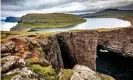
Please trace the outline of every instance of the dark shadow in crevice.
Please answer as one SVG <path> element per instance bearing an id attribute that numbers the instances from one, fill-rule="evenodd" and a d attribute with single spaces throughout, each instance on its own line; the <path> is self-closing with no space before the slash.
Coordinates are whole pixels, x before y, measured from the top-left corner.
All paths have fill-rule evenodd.
<path id="1" fill-rule="evenodd" d="M 116 54 L 119 54 L 112 51 L 108 51 L 108 53 L 103 46 L 97 46 L 97 57 L 96 62 L 97 72 L 103 73 L 109 75 L 113 77 L 117 80 L 133 80 L 133 58 L 129 57 L 124 57 Z M 102 52 L 99 50 L 103 50 Z"/>
<path id="2" fill-rule="evenodd" d="M 63 60 L 64 68 L 67 69 L 72 69 L 76 64 L 76 58 L 75 60 L 74 56 L 71 56 L 69 48 L 65 40 L 63 40 L 65 39 L 59 36 L 57 38 L 61 51 L 62 58 Z"/>

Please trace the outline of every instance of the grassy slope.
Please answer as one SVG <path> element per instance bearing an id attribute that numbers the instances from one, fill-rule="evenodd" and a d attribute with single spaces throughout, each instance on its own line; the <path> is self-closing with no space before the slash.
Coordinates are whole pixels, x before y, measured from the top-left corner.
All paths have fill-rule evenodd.
<path id="1" fill-rule="evenodd" d="M 77 24 L 85 22 L 86 20 L 81 17 L 74 15 L 70 14 L 56 13 L 51 13 L 47 14 L 28 14 L 22 17 L 22 20 L 18 23 L 17 27 L 18 27 L 25 30 L 29 30 L 35 28 L 51 28 L 62 27 L 66 27 Z"/>
<path id="2" fill-rule="evenodd" d="M 92 14 L 88 14 L 88 16 L 93 17 L 91 16 L 96 17 L 103 17 L 101 18 L 106 17 L 108 17 L 111 18 L 109 17 L 113 18 L 111 17 L 118 18 L 130 16 L 133 16 L 133 11 L 130 11 L 126 10 L 128 11 L 118 10 L 106 10 L 104 11 L 99 12 Z"/>

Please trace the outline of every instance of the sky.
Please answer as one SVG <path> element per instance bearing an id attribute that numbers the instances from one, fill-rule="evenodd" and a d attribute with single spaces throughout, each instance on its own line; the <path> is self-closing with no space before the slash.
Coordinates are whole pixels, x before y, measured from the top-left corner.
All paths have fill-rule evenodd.
<path id="1" fill-rule="evenodd" d="M 14 16 L 19 17 L 28 13 L 51 13 L 55 12 L 62 13 L 75 13 L 79 14 L 86 13 L 92 13 L 107 9 L 112 9 L 129 10 L 133 10 L 133 0 L 1 0 L 1 17 L 4 18 L 10 16 Z"/>

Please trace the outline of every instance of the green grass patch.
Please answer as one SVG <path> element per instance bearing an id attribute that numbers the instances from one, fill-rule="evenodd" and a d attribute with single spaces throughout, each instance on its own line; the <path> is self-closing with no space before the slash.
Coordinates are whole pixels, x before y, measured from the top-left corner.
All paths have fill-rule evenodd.
<path id="1" fill-rule="evenodd" d="M 101 76 L 101 80 L 116 80 L 112 77 L 101 73 L 97 73 L 99 76 L 100 78 Z"/>
<path id="2" fill-rule="evenodd" d="M 71 69 L 63 69 L 63 74 L 59 76 L 61 78 L 58 80 L 70 80 L 72 73 L 73 75 L 73 70 Z"/>
<path id="3" fill-rule="evenodd" d="M 56 73 L 52 67 L 43 67 L 39 65 L 35 64 L 33 65 L 30 66 L 30 67 L 32 71 L 39 75 L 39 77 L 41 77 L 45 79 L 46 80 L 58 80 Z"/>

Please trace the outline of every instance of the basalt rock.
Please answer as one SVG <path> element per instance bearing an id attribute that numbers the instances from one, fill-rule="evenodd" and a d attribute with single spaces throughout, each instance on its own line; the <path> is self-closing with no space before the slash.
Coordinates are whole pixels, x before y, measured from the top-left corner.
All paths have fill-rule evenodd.
<path id="1" fill-rule="evenodd" d="M 54 69 L 56 69 L 58 71 L 61 69 L 59 68 L 63 68 L 63 63 L 62 59 L 59 45 L 57 40 L 55 36 L 49 36 L 45 37 L 45 36 L 39 39 L 39 44 L 40 44 L 42 48 L 46 59 L 50 62 L 51 62 L 52 65 Z"/>
<path id="2" fill-rule="evenodd" d="M 61 33 L 57 34 L 57 38 L 59 42 L 63 59 L 64 59 L 64 63 L 67 68 L 68 66 L 71 68 L 76 64 L 85 65 L 89 67 L 94 70 L 95 70 L 96 66 L 95 68 L 96 63 L 95 65 L 96 57 L 96 49 L 97 45 L 98 35 L 96 31 L 85 31 L 81 32 L 71 32 Z M 69 66 L 70 64 L 72 66 Z M 65 45 L 62 45 L 63 44 Z"/>
<path id="3" fill-rule="evenodd" d="M 98 73 L 85 66 L 81 65 L 76 65 L 73 69 L 74 71 L 70 79 L 71 80 L 116 80 L 112 78 L 112 77 Z"/>
<path id="4" fill-rule="evenodd" d="M 39 76 L 26 67 L 25 67 L 21 69 L 19 68 L 15 69 L 7 73 L 2 76 L 2 80 L 39 80 Z"/>
<path id="5" fill-rule="evenodd" d="M 1 72 L 4 73 L 5 73 L 16 68 L 21 68 L 25 66 L 25 64 L 24 60 L 19 58 L 20 57 L 14 56 L 7 56 L 9 57 L 5 57 L 1 59 Z"/>
<path id="6" fill-rule="evenodd" d="M 6 56 L 6 54 L 8 54 L 7 56 L 12 55 L 10 54 L 14 53 L 18 51 L 18 47 L 16 45 L 13 41 L 9 41 L 7 42 L 2 44 L 1 47 L 1 57 Z M 7 53 L 5 54 L 3 53 Z"/>
<path id="7" fill-rule="evenodd" d="M 124 29 L 120 29 L 108 31 L 104 31 L 99 33 L 98 44 L 99 45 L 103 46 L 104 48 L 105 49 L 118 53 L 118 54 L 126 57 L 126 56 L 131 57 L 133 57 L 133 28 L 122 28 Z"/>
<path id="8" fill-rule="evenodd" d="M 20 58 L 24 60 L 24 61 L 30 58 L 34 61 L 35 60 L 38 58 L 45 61 L 47 65 L 43 64 L 39 64 L 43 62 L 43 61 L 38 64 L 44 67 L 51 65 L 55 69 L 57 73 L 59 72 L 61 68 L 72 68 L 77 64 L 84 65 L 95 71 L 96 69 L 96 54 L 97 46 L 101 46 L 105 49 L 115 52 L 120 55 L 124 56 L 124 57 L 128 56 L 129 57 L 133 57 L 133 28 L 123 28 L 121 29 L 117 29 L 104 31 L 94 30 L 77 31 L 65 32 L 58 33 L 51 35 L 46 36 L 46 35 L 41 34 L 41 36 L 39 36 L 40 34 L 34 36 L 26 35 L 22 35 L 14 36 L 5 42 L 2 43 L 1 47 L 2 61 L 1 59 L 2 65 L 2 74 L 5 73 L 6 73 L 13 69 L 13 68 L 16 69 L 17 68 L 12 66 L 16 66 L 16 63 L 18 63 L 19 59 Z M 2 60 L 6 58 L 6 60 L 7 61 Z M 11 55 L 15 57 L 10 57 Z M 8 60 L 7 58 L 8 56 L 9 58 Z M 6 67 L 5 65 L 6 63 Z"/>

